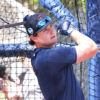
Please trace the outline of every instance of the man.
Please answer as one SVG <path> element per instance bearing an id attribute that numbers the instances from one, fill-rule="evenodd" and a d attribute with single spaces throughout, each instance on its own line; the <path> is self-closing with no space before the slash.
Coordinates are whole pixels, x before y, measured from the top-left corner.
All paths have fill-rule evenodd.
<path id="1" fill-rule="evenodd" d="M 31 49 L 29 53 L 27 50 L 24 46 L 25 46 L 28 48 L 29 45 L 27 45 L 21 46 L 21 44 L 7 45 L 1 45 L 0 43 L 0 56 L 4 56 L 8 57 L 15 56 L 23 56 L 31 58 L 32 65 L 34 69 L 36 75 L 38 79 L 39 84 L 43 94 L 46 100 L 84 100 L 84 96 L 79 84 L 75 76 L 73 71 L 72 64 L 77 63 L 79 63 L 88 59 L 94 56 L 95 56 L 98 51 L 98 47 L 97 46 L 91 39 L 77 31 L 76 26 L 67 19 L 66 14 L 68 13 L 64 14 L 63 12 L 61 13 L 60 13 L 59 18 L 56 18 L 60 21 L 57 24 L 57 28 L 61 34 L 67 35 L 71 37 L 78 45 L 74 47 L 59 47 L 55 47 L 55 45 L 57 42 L 56 30 L 55 29 L 53 26 L 53 21 L 47 16 L 42 13 L 38 13 L 32 16 L 26 16 L 24 19 L 24 21 L 26 21 L 25 27 L 30 38 L 30 44 L 34 44 L 34 48 L 35 46 L 36 48 L 33 53 Z M 57 15 L 55 10 L 54 8 L 54 14 L 58 16 L 59 12 L 61 12 L 59 9 Z M 53 8 L 58 6 L 52 5 L 52 9 Z M 4 51 L 8 51 L 9 52 L 4 52 L 3 49 L 7 49 Z M 59 1 L 57 0 L 50 0 L 51 1 Z M 50 4 L 56 4 L 54 3 L 50 3 L 49 6 L 50 8 Z M 60 10 L 65 10 L 64 8 Z M 45 1 L 49 1 L 47 0 L 43 0 Z M 51 7 L 50 10 L 52 10 Z"/>
<path id="2" fill-rule="evenodd" d="M 57 24 L 57 28 L 61 34 L 67 35 L 71 37 L 78 45 L 74 47 L 58 47 L 60 46 L 55 47 L 56 42 L 57 44 L 57 39 L 55 27 L 53 26 L 53 22 L 50 17 L 42 13 L 38 13 L 32 16 L 26 16 L 24 19 L 24 21 L 26 21 L 25 27 L 30 38 L 31 44 L 34 44 L 34 47 L 36 47 L 32 55 L 31 61 L 36 75 L 38 79 L 39 84 L 43 94 L 46 100 L 84 100 L 84 96 L 81 88 L 75 76 L 73 71 L 72 64 L 77 63 L 79 63 L 88 59 L 94 56 L 95 56 L 98 51 L 98 48 L 94 41 L 93 41 L 88 37 L 82 34 L 76 29 L 74 24 L 70 23 L 70 21 L 65 19 L 64 20 L 60 20 Z"/>

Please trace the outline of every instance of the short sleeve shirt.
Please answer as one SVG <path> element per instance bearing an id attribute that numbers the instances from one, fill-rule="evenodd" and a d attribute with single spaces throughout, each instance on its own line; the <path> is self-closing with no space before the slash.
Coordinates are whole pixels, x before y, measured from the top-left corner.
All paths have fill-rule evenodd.
<path id="1" fill-rule="evenodd" d="M 76 51 L 74 47 L 56 47 L 52 48 L 39 48 L 35 50 L 33 56 L 32 60 L 32 64 L 34 68 L 36 75 L 38 79 L 39 84 L 43 94 L 46 100 L 84 100 L 84 96 L 83 95 L 82 90 L 74 74 L 72 66 L 76 61 L 77 57 Z"/>

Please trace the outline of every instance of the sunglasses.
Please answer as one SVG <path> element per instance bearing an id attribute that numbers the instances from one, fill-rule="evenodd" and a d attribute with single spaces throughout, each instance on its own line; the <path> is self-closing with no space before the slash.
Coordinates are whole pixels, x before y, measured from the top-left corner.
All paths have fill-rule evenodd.
<path id="1" fill-rule="evenodd" d="M 50 17 L 48 16 L 45 17 L 37 23 L 36 27 L 40 29 L 41 27 L 45 26 L 48 22 L 52 21 Z"/>
<path id="2" fill-rule="evenodd" d="M 28 32 L 31 36 L 32 35 L 36 36 L 38 32 L 42 31 L 44 28 L 45 30 L 45 28 L 49 23 L 47 22 L 52 22 L 51 18 L 48 16 L 45 17 L 37 23 L 36 28 L 39 30 L 35 32 L 34 31 L 32 28 L 28 28 Z M 47 23 L 48 23 L 48 24 L 47 25 Z"/>

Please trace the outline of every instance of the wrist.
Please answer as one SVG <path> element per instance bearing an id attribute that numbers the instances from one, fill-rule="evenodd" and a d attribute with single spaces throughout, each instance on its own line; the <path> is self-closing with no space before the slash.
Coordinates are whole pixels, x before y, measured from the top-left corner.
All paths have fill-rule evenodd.
<path id="1" fill-rule="evenodd" d="M 56 27 L 57 25 L 57 28 L 60 33 L 60 34 L 69 36 L 69 38 L 71 34 L 76 30 L 77 30 L 77 29 L 72 21 L 71 23 L 70 20 L 66 20 L 62 19 L 63 20 L 58 21 Z"/>
<path id="2" fill-rule="evenodd" d="M 78 32 L 75 28 L 74 30 L 72 30 L 71 34 L 70 32 L 70 37 L 73 37 L 74 34 Z"/>

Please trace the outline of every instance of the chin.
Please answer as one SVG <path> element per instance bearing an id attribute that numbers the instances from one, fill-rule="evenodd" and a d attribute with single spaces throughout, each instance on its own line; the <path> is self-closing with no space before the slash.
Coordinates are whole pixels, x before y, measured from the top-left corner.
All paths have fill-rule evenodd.
<path id="1" fill-rule="evenodd" d="M 51 42 L 53 43 L 49 42 L 51 43 L 47 44 L 47 47 L 51 47 L 49 48 L 54 47 L 54 45 L 58 42 Z"/>
<path id="2" fill-rule="evenodd" d="M 54 44 L 57 43 L 57 39 L 55 39 L 54 42 Z"/>
<path id="3" fill-rule="evenodd" d="M 57 41 L 55 41 L 51 43 L 53 44 L 51 45 L 55 45 L 57 42 Z"/>

